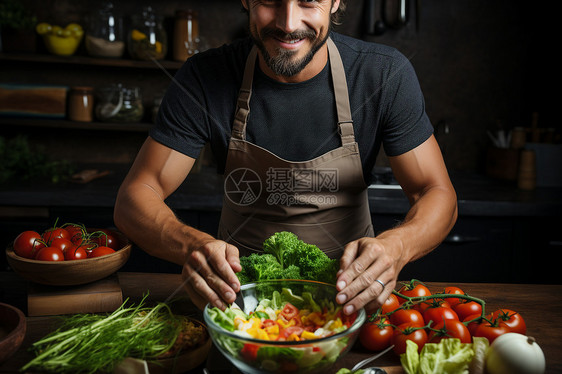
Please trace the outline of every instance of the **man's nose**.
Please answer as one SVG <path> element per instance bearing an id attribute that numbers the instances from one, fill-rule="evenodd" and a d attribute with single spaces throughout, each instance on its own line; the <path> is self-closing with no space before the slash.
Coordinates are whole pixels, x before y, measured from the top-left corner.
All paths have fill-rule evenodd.
<path id="1" fill-rule="evenodd" d="M 299 4 L 298 6 L 298 1 L 290 0 L 286 1 L 282 1 L 278 9 L 277 14 L 277 27 L 287 33 L 291 33 L 298 29 L 301 14 Z"/>

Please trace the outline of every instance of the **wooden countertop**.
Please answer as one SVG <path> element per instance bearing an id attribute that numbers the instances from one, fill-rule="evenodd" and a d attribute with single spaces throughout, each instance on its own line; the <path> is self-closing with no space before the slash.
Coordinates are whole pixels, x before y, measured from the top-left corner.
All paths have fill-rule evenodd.
<path id="1" fill-rule="evenodd" d="M 562 326 L 559 322 L 562 309 L 562 285 L 497 284 L 481 283 L 457 283 L 467 294 L 486 300 L 486 311 L 491 312 L 499 308 L 508 308 L 520 312 L 526 321 L 529 335 L 535 337 L 545 354 L 548 373 L 562 373 L 562 347 L 559 342 L 562 337 Z M 201 314 L 188 299 L 181 285 L 181 276 L 177 274 L 139 273 L 122 272 L 118 275 L 124 298 L 128 298 L 132 301 L 139 301 L 145 293 L 149 291 L 149 299 L 155 301 L 164 301 L 170 299 L 180 299 L 176 304 L 182 313 L 201 318 Z M 30 345 L 52 330 L 56 317 L 28 317 L 26 337 L 22 346 L 16 354 L 0 366 L 0 373 L 14 373 L 32 358 L 27 349 Z M 0 299 L 19 308 L 26 314 L 26 283 L 16 274 L 9 272 L 0 272 Z M 238 373 L 213 346 L 205 366 L 210 373 Z M 332 373 L 343 367 L 350 368 L 363 359 L 372 356 L 372 352 L 366 351 L 357 343 L 352 350 L 333 367 Z M 389 374 L 402 373 L 398 358 L 390 352 L 373 363 L 386 369 Z M 432 291 L 438 291 L 450 283 L 427 282 L 427 284 Z M 204 367 L 198 367 L 192 373 L 201 373 Z"/>

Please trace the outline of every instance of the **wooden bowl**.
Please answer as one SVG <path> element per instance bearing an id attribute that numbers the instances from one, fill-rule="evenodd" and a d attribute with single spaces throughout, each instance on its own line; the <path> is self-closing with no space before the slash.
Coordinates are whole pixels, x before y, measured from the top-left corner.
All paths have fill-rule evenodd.
<path id="1" fill-rule="evenodd" d="M 114 253 L 108 255 L 80 260 L 64 261 L 42 261 L 23 258 L 15 254 L 11 243 L 6 250 L 6 254 L 9 265 L 14 271 L 27 280 L 44 285 L 61 286 L 70 286 L 90 283 L 104 278 L 114 273 L 122 267 L 128 260 L 130 256 L 132 246 L 126 237 L 121 233 L 116 231 L 112 231 L 119 242 L 121 248 Z"/>
<path id="2" fill-rule="evenodd" d="M 10 305 L 4 303 L 0 303 L 0 364 L 2 363 L 12 356 L 20 347 L 23 342 L 26 332 L 26 317 L 20 310 Z"/>

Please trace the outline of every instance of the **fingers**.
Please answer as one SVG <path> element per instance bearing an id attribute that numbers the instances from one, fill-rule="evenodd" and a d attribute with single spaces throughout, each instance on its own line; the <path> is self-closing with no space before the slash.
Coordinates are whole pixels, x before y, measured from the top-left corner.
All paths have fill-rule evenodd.
<path id="1" fill-rule="evenodd" d="M 392 258 L 385 253 L 383 247 L 375 240 L 367 240 L 362 239 L 350 243 L 346 248 L 342 257 L 342 264 L 348 264 L 341 272 L 338 277 L 337 284 L 337 288 L 339 292 L 336 298 L 337 303 L 344 304 L 344 313 L 349 314 L 365 306 L 371 309 L 376 308 L 383 304 L 395 285 L 395 273 Z M 349 261 L 353 256 L 353 261 Z"/>
<path id="2" fill-rule="evenodd" d="M 182 274 L 186 280 L 186 289 L 197 306 L 202 309 L 208 301 L 212 305 L 223 309 L 235 300 L 236 296 L 236 292 L 241 288 L 237 277 L 233 269 L 240 267 L 237 248 L 220 240 L 207 243 L 197 250 L 193 251 L 189 256 L 184 266 Z"/>

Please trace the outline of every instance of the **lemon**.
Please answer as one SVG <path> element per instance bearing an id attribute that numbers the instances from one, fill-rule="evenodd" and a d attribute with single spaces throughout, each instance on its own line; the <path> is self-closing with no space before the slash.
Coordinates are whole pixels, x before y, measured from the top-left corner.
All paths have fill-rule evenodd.
<path id="1" fill-rule="evenodd" d="M 146 35 L 143 33 L 135 29 L 133 29 L 131 33 L 131 38 L 136 41 L 138 41 L 142 40 L 146 38 Z"/>
<path id="2" fill-rule="evenodd" d="M 52 27 L 50 24 L 44 22 L 42 23 L 37 24 L 36 29 L 37 32 L 41 35 L 45 34 L 51 31 Z"/>
<path id="3" fill-rule="evenodd" d="M 76 23 L 69 23 L 65 28 L 66 30 L 73 31 L 82 31 L 82 26 Z"/>

